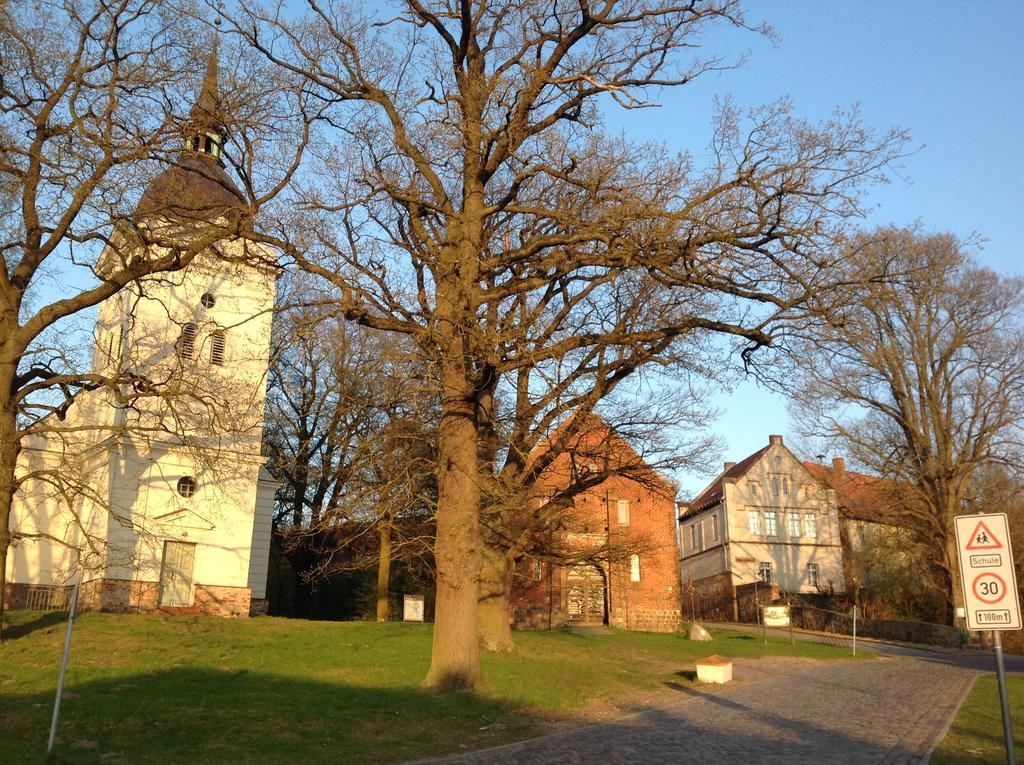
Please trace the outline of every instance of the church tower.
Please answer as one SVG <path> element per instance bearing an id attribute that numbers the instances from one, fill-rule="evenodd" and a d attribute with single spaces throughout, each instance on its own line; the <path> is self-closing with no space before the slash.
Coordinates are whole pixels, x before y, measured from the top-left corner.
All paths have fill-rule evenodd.
<path id="1" fill-rule="evenodd" d="M 130 221 L 117 228 L 97 270 L 123 259 L 180 253 L 183 267 L 143 278 L 99 305 L 92 362 L 94 373 L 122 380 L 118 393 L 106 389 L 89 396 L 68 416 L 81 422 L 83 435 L 71 450 L 63 437 L 58 450 L 52 442 L 28 455 L 36 461 L 72 458 L 81 486 L 69 525 L 66 512 L 42 487 L 27 486 L 16 516 L 25 530 L 43 532 L 39 540 L 18 545 L 9 581 L 27 586 L 60 588 L 82 568 L 82 606 L 105 610 L 165 610 L 239 615 L 260 611 L 264 601 L 274 491 L 278 486 L 265 470 L 260 452 L 276 271 L 273 252 L 238 235 L 251 218 L 251 211 L 223 164 L 228 128 L 218 89 L 218 51 L 213 45 L 200 89 L 183 130 L 181 148 L 144 191 Z M 66 539 L 68 548 L 46 541 L 45 534 Z"/>

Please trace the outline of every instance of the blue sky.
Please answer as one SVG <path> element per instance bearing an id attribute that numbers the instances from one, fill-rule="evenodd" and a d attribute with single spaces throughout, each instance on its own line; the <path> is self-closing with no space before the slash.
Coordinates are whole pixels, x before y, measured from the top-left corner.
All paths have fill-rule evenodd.
<path id="1" fill-rule="evenodd" d="M 732 95 L 739 105 L 755 105 L 789 95 L 800 117 L 825 119 L 837 107 L 860 105 L 865 123 L 881 131 L 897 125 L 909 129 L 918 151 L 905 159 L 899 177 L 872 192 L 870 224 L 919 222 L 926 231 L 950 231 L 963 238 L 978 234 L 986 240 L 977 254 L 980 262 L 1002 273 L 1024 275 L 1016 234 L 1024 214 L 1024 2 L 886 1 L 832 2 L 828 1 L 749 2 L 748 20 L 770 22 L 779 38 L 776 44 L 753 35 L 722 31 L 707 37 L 708 46 L 750 51 L 744 68 L 706 76 L 684 88 L 660 94 L 661 109 L 608 112 L 608 126 L 640 139 L 657 140 L 699 156 L 708 141 L 712 103 L 716 96 Z M 767 443 L 769 433 L 783 434 L 790 446 L 799 443 L 781 399 L 744 382 L 732 394 L 720 396 L 717 403 L 724 413 L 715 430 L 728 445 L 723 459 L 738 460 Z M 706 483 L 707 476 L 681 474 L 682 497 L 690 497 Z"/>

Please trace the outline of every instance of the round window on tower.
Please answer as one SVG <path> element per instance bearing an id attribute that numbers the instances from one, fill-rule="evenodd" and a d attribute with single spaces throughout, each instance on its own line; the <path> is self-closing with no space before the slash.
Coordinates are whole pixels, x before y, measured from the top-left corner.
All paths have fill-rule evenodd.
<path id="1" fill-rule="evenodd" d="M 192 476 L 182 476 L 177 483 L 177 491 L 183 498 L 191 498 L 195 493 L 197 489 L 197 482 Z"/>
<path id="2" fill-rule="evenodd" d="M 211 293 L 207 292 L 202 295 L 200 301 L 202 306 L 207 309 L 211 308 L 215 305 L 216 301 L 215 296 Z"/>

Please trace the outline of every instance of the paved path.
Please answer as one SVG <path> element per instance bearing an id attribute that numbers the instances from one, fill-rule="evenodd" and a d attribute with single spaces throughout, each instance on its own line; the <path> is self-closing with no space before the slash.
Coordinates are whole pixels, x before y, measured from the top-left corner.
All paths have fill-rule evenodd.
<path id="1" fill-rule="evenodd" d="M 818 663 L 764 680 L 707 691 L 679 687 L 679 700 L 608 723 L 597 724 L 533 740 L 429 762 L 456 765 L 494 765 L 513 762 L 517 765 L 619 763 L 650 765 L 678 762 L 810 765 L 833 762 L 862 765 L 923 763 L 947 728 L 976 675 L 976 670 L 943 662 L 903 657 L 861 662 Z"/>

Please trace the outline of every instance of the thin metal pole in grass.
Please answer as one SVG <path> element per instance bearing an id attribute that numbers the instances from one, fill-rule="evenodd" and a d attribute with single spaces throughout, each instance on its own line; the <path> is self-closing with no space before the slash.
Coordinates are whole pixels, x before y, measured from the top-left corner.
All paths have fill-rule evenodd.
<path id="1" fill-rule="evenodd" d="M 70 607 L 65 642 L 61 664 L 47 748 L 47 762 L 52 761 L 55 745 L 59 714 L 72 638 L 74 621 L 76 614 L 82 575 L 81 568 L 78 577 L 74 585 Z"/>

